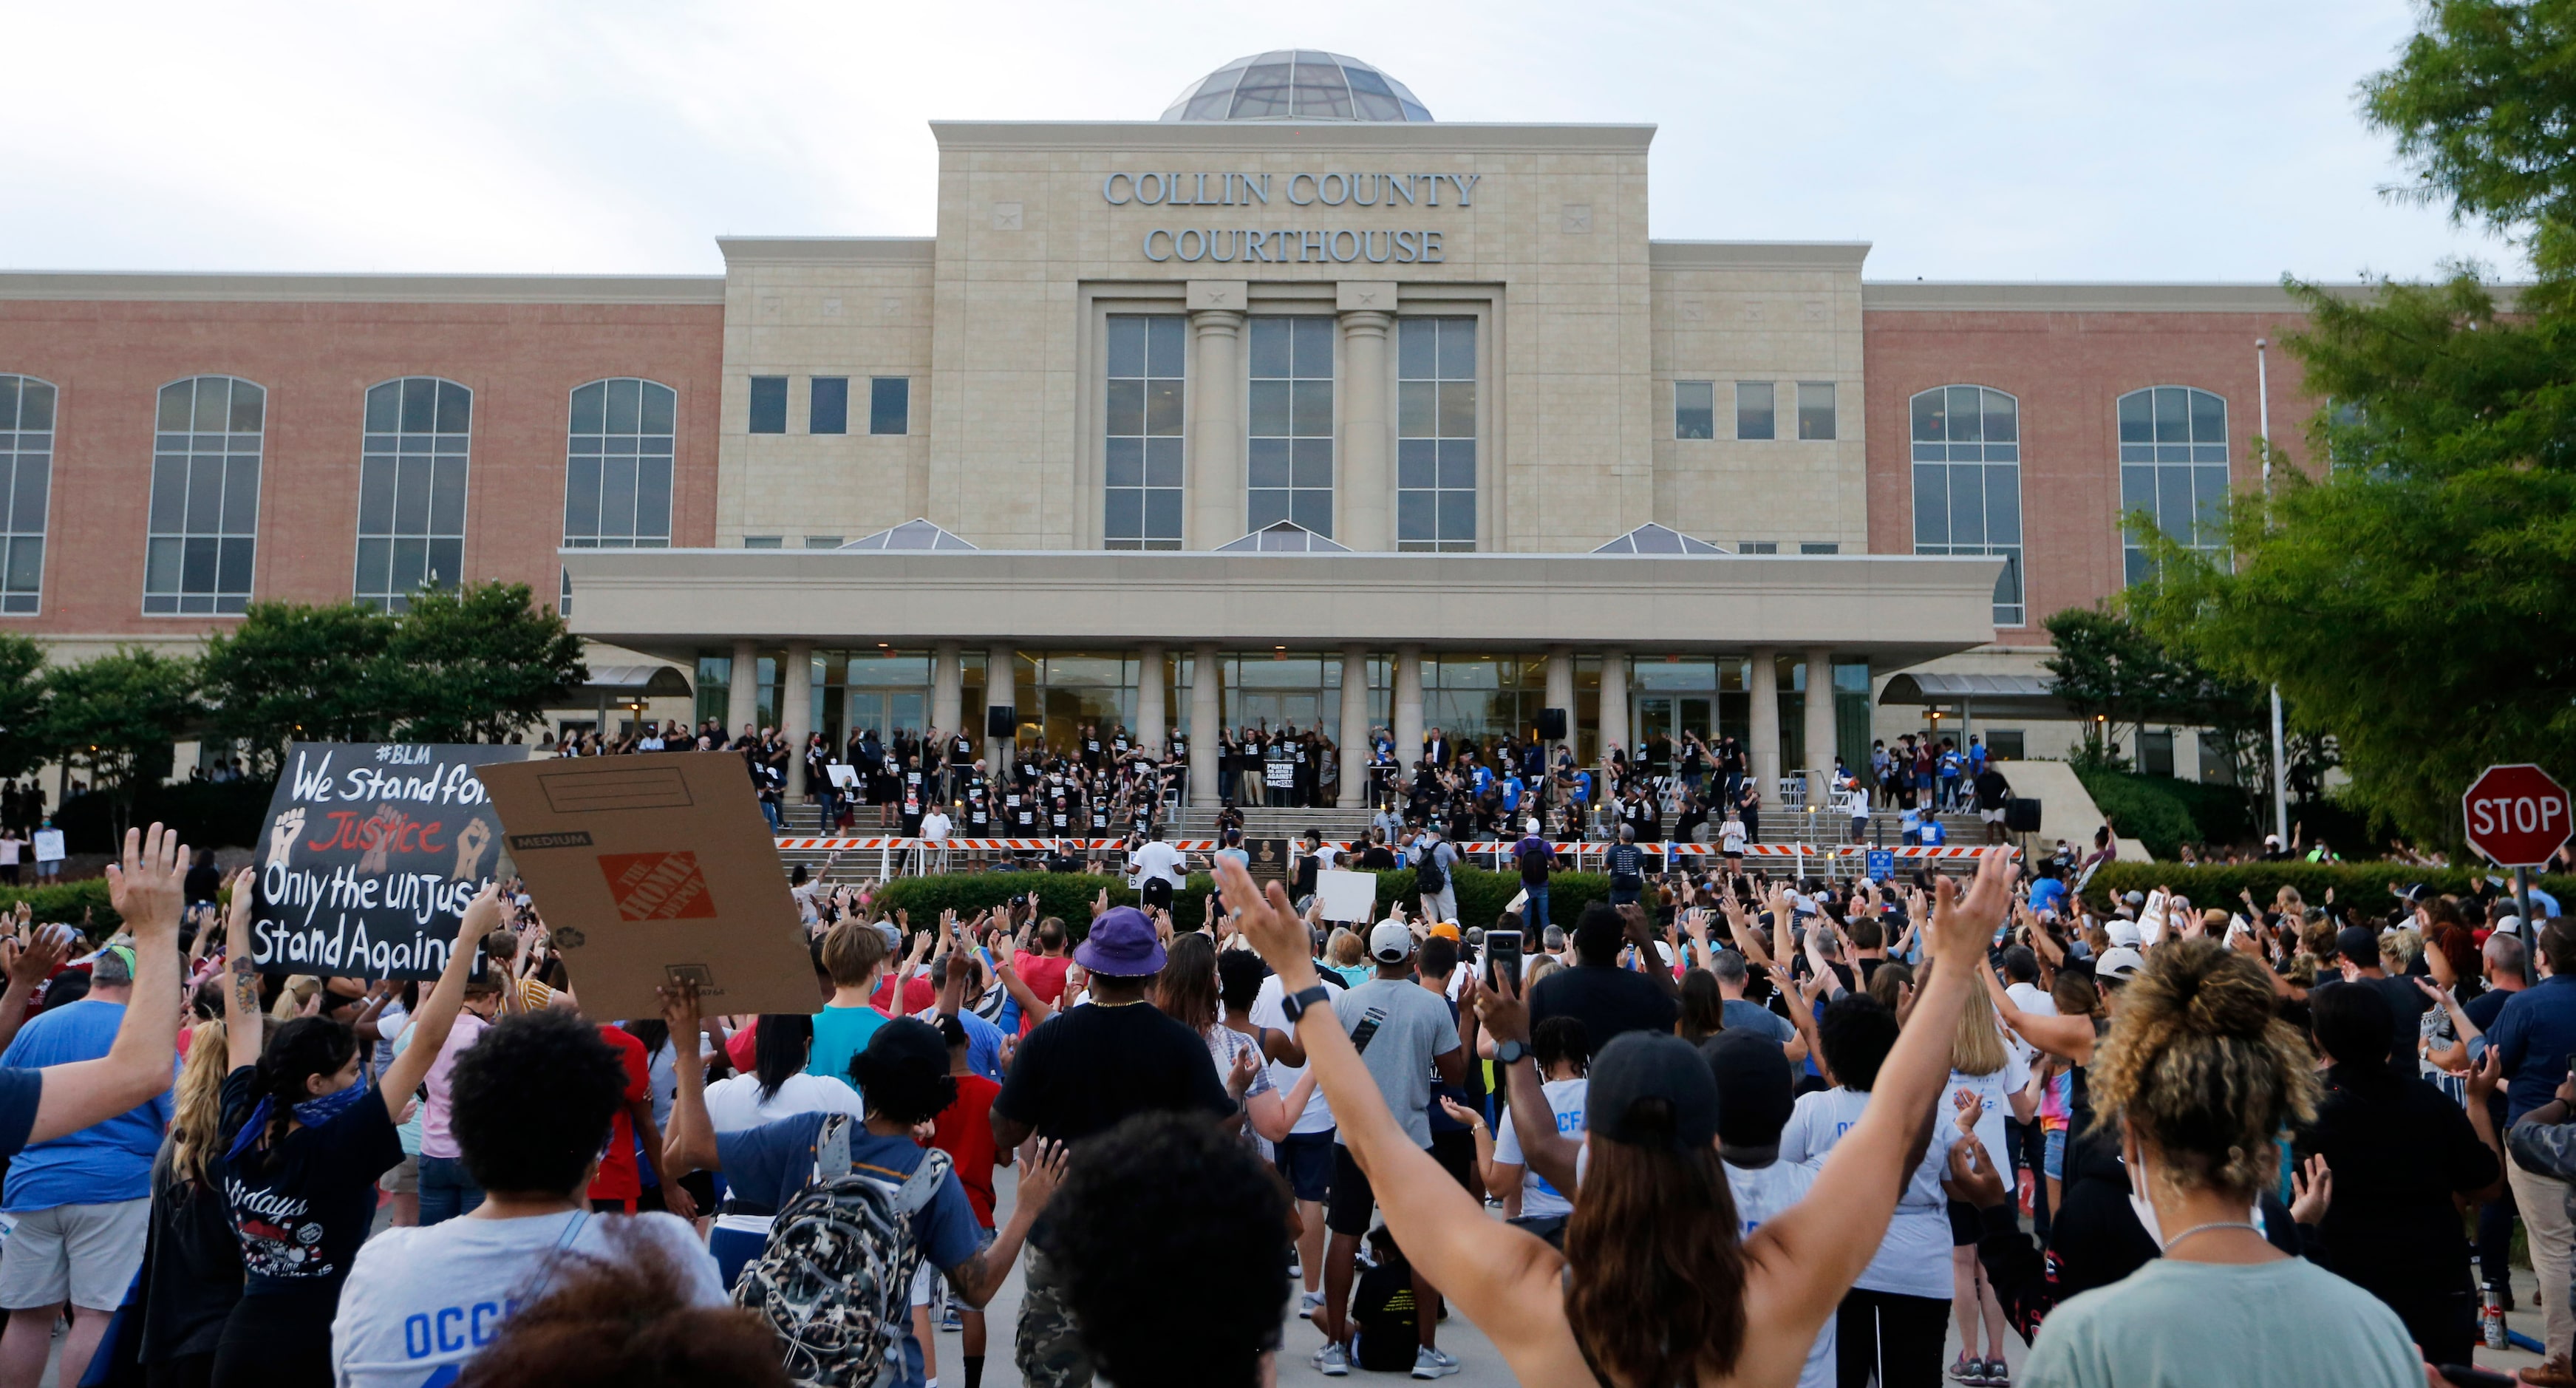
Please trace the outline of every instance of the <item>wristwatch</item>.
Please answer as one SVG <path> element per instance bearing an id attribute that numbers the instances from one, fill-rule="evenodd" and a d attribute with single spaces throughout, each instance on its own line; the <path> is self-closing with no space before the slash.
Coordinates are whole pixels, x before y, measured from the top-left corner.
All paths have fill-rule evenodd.
<path id="1" fill-rule="evenodd" d="M 1527 1046 L 1517 1039 L 1502 1041 L 1496 1047 L 1494 1057 L 1497 1064 L 1508 1067 L 1519 1062 L 1528 1057 L 1529 1053 Z"/>
<path id="2" fill-rule="evenodd" d="M 1296 1026 L 1305 1011 L 1311 1007 L 1328 1004 L 1331 994 L 1321 983 L 1285 997 L 1281 1001 L 1282 1012 L 1292 1029 Z"/>

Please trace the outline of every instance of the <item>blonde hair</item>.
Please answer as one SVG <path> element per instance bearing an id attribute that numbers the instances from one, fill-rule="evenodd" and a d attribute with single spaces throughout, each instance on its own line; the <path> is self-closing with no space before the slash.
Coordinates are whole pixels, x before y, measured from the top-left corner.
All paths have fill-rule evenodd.
<path id="1" fill-rule="evenodd" d="M 2288 1125 L 2314 1117 L 2319 1091 L 2312 1055 L 2297 1031 L 2277 1016 L 2270 973 L 2246 956 L 2207 939 L 2165 943 L 2124 989 L 2109 1032 L 2087 1074 L 2096 1109 L 2095 1131 L 2114 1131 L 2123 1118 L 2159 1155 L 2159 1173 L 2182 1189 L 2208 1189 L 2246 1200 L 2268 1185 L 2277 1167 L 2276 1136 Z"/>
<path id="2" fill-rule="evenodd" d="M 221 1128 L 222 1090 L 228 1067 L 228 1031 L 224 1019 L 201 1021 L 191 1029 L 189 1055 L 175 1087 L 173 1115 L 168 1134 L 171 1156 L 170 1168 L 175 1177 L 200 1185 L 211 1185 L 212 1162 L 222 1147 Z"/>
<path id="3" fill-rule="evenodd" d="M 1542 980 L 1564 969 L 1562 962 L 1552 956 L 1541 956 L 1531 963 L 1519 994 L 1524 997 Z"/>
<path id="4" fill-rule="evenodd" d="M 874 923 L 845 919 L 833 925 L 825 935 L 820 953 L 820 962 L 836 987 L 855 987 L 865 984 L 871 975 L 887 958 L 889 951 L 883 934 Z"/>
<path id="5" fill-rule="evenodd" d="M 1363 944 L 1357 935 L 1346 928 L 1336 927 L 1328 938 L 1327 950 L 1335 966 L 1346 967 L 1360 965 L 1365 952 Z"/>
<path id="6" fill-rule="evenodd" d="M 2010 1058 L 1991 1000 L 1983 987 L 1966 989 L 1966 1002 L 1955 1026 L 1951 1047 L 1951 1068 L 1958 1073 L 1977 1076 L 1991 1075 L 2004 1069 Z"/>
<path id="7" fill-rule="evenodd" d="M 2378 945 L 2382 954 L 2399 961 L 2400 971 L 2410 970 L 2424 952 L 2423 936 L 2411 926 L 2388 930 L 2379 937 Z"/>

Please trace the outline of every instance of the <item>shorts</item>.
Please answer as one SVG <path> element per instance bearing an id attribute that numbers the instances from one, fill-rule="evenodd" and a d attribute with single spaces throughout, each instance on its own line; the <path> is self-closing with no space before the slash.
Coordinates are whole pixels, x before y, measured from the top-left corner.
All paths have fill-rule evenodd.
<path id="1" fill-rule="evenodd" d="M 1983 1230 L 1982 1217 L 1974 1205 L 1966 1201 L 1951 1199 L 1947 1201 L 1947 1212 L 1951 1231 L 1953 1247 L 1974 1247 L 1981 1241 Z"/>
<path id="2" fill-rule="evenodd" d="M 2051 1179 L 2063 1180 L 2063 1170 L 2067 1141 L 2067 1130 L 2059 1127 L 2045 1131 L 2043 1162 L 2044 1175 Z"/>
<path id="3" fill-rule="evenodd" d="M 1454 886 L 1449 886 L 1436 893 L 1419 893 L 1420 902 L 1426 919 L 1437 921 L 1457 919 L 1457 906 Z"/>
<path id="4" fill-rule="evenodd" d="M 1336 1134 L 1332 1128 L 1310 1133 L 1292 1133 L 1277 1143 L 1275 1161 L 1278 1170 L 1291 1187 L 1295 1200 L 1321 1203 L 1329 1193 L 1335 1168 Z"/>
<path id="5" fill-rule="evenodd" d="M 0 1249 L 0 1308 L 16 1311 L 50 1306 L 68 1300 L 73 1306 L 110 1312 L 121 1306 L 143 1260 L 151 1202 L 147 1197 L 110 1203 L 65 1205 L 19 1213 L 4 1249 Z"/>
<path id="6" fill-rule="evenodd" d="M 388 1171 L 378 1180 L 378 1188 L 383 1192 L 399 1195 L 417 1195 L 419 1191 L 419 1159 L 417 1154 L 407 1154 L 399 1164 Z"/>
<path id="7" fill-rule="evenodd" d="M 1147 879 L 1141 887 L 1141 900 L 1147 909 L 1169 909 L 1173 899 L 1173 889 L 1171 883 L 1163 877 L 1155 876 Z"/>
<path id="8" fill-rule="evenodd" d="M 1375 1206 L 1373 1193 L 1367 1177 L 1347 1147 L 1337 1143 L 1333 1147 L 1333 1172 L 1324 1221 L 1329 1232 L 1356 1238 L 1364 1237 L 1371 1228 Z"/>
<path id="9" fill-rule="evenodd" d="M 1988 823 L 2001 823 L 2005 821 L 2006 813 L 2004 809 L 1998 808 L 1996 809 L 1981 809 L 1979 814 L 1982 821 Z"/>

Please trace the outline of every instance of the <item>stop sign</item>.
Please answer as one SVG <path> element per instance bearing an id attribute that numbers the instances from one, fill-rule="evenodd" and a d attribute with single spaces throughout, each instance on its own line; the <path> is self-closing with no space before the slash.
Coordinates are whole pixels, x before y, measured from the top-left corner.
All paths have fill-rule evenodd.
<path id="1" fill-rule="evenodd" d="M 2568 839 L 2571 827 L 2569 792 L 2535 764 L 2514 764 L 2489 767 L 2463 796 L 2464 820 L 2469 845 L 2501 867 L 2541 867 Z"/>

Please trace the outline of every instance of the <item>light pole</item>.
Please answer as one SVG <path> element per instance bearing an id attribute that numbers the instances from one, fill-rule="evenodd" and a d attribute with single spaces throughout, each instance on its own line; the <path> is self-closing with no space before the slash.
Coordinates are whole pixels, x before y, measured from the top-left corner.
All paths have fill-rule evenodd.
<path id="1" fill-rule="evenodd" d="M 2269 689 L 2269 724 L 2275 833 L 2285 853 L 2290 840 L 2286 795 L 2286 763 L 2282 708 L 2276 680 Z M 2267 341 L 2259 337 L 2255 342 L 2258 373 L 2258 421 L 2260 426 L 2262 483 L 2267 506 L 2271 493 L 2271 448 L 2269 443 Z"/>

